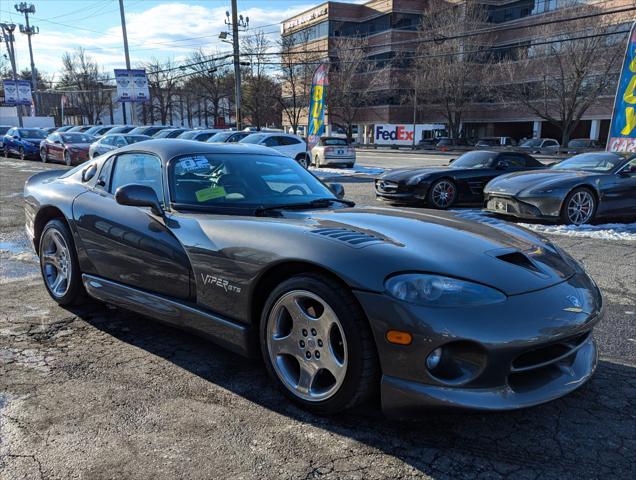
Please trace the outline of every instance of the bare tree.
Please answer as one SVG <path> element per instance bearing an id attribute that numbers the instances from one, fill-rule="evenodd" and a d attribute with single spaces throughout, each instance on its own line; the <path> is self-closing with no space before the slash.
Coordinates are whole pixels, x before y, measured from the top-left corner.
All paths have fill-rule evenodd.
<path id="1" fill-rule="evenodd" d="M 490 86 L 491 65 L 492 57 L 489 50 L 492 40 L 489 35 L 462 35 L 480 29 L 486 24 L 487 16 L 484 7 L 473 2 L 464 2 L 460 4 L 453 4 L 443 0 L 431 0 L 423 13 L 420 28 L 420 40 L 413 59 L 413 71 L 410 77 L 412 92 L 416 93 L 418 103 L 426 104 L 426 108 L 441 115 L 446 121 L 451 138 L 457 138 L 459 134 L 464 112 L 469 104 L 479 99 Z"/>
<path id="2" fill-rule="evenodd" d="M 596 16 L 546 25 L 535 30 L 533 35 L 538 43 L 530 47 L 524 59 L 504 64 L 504 77 L 506 88 L 501 89 L 507 102 L 520 104 L 528 110 L 561 130 L 562 145 L 566 145 L 585 112 L 604 94 L 612 94 L 617 80 L 615 74 L 624 50 L 624 42 L 617 42 L 617 35 L 607 36 L 617 27 Z M 576 16 L 596 11 L 593 5 L 580 5 L 555 13 L 554 19 Z"/>
<path id="3" fill-rule="evenodd" d="M 139 67 L 144 68 L 147 74 L 150 97 L 150 101 L 151 117 L 159 119 L 162 125 L 166 125 L 174 108 L 178 108 L 178 98 L 177 94 L 180 83 L 179 76 L 183 74 L 176 66 L 174 61 L 168 60 L 162 62 L 156 59 L 153 59 Z"/>
<path id="4" fill-rule="evenodd" d="M 311 83 L 314 70 L 317 68 L 320 55 L 311 49 L 309 42 L 309 31 L 305 30 L 297 33 L 283 37 L 279 44 L 282 53 L 281 58 L 280 79 L 282 86 L 278 101 L 282 109 L 283 115 L 295 133 L 297 133 L 300 122 L 306 118 L 308 109 Z"/>
<path id="5" fill-rule="evenodd" d="M 280 85 L 267 73 L 268 53 L 272 44 L 266 37 L 262 30 L 243 38 L 241 49 L 243 56 L 249 59 L 249 66 L 243 70 L 242 93 L 242 106 L 246 115 L 250 117 L 253 125 L 259 129 L 270 123 L 279 124 L 281 116 L 281 109 L 280 104 L 277 100 L 280 96 Z"/>
<path id="6" fill-rule="evenodd" d="M 71 102 L 88 121 L 90 123 L 96 123 L 100 117 L 107 109 L 111 101 L 110 87 L 107 83 L 108 79 L 107 75 L 99 69 L 98 64 L 80 47 L 71 53 L 67 52 L 62 55 L 63 68 L 58 86 L 71 90 L 70 98 Z"/>
<path id="7" fill-rule="evenodd" d="M 190 66 L 189 69 L 194 73 L 189 78 L 187 83 L 190 90 L 194 96 L 198 96 L 202 101 L 196 103 L 202 105 L 195 109 L 197 115 L 201 108 L 206 118 L 206 123 L 208 113 L 212 114 L 214 124 L 218 124 L 218 118 L 224 115 L 224 106 L 228 104 L 229 98 L 233 96 L 233 83 L 230 79 L 228 60 L 220 57 L 219 55 L 207 55 L 202 50 L 198 50 L 191 55 L 187 62 Z M 208 111 L 208 105 L 210 106 L 210 110 Z"/>
<path id="8" fill-rule="evenodd" d="M 335 39 L 333 51 L 335 55 L 330 64 L 329 79 L 329 84 L 326 90 L 327 94 L 326 104 L 327 104 L 330 122 L 346 131 L 348 140 L 352 142 L 353 130 L 353 125 L 360 110 L 370 104 L 379 86 L 385 83 L 388 76 L 388 68 L 381 67 L 368 59 L 368 42 L 366 38 L 358 37 L 348 37 Z"/>

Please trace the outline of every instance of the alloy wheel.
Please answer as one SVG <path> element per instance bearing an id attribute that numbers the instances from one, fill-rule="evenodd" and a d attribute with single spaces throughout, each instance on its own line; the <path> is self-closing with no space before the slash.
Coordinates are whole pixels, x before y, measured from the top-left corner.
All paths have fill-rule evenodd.
<path id="1" fill-rule="evenodd" d="M 22 161 L 23 160 L 25 159 L 25 154 L 24 149 L 25 148 L 21 147 L 19 149 L 19 157 Z"/>
<path id="2" fill-rule="evenodd" d="M 47 153 L 45 148 L 42 148 L 40 151 L 40 156 L 43 163 L 46 163 L 48 159 L 47 157 Z"/>
<path id="3" fill-rule="evenodd" d="M 46 231 L 42 240 L 41 259 L 43 272 L 45 281 L 49 290 L 55 297 L 60 298 L 66 294 L 70 286 L 71 278 L 71 260 L 69 248 L 60 232 L 54 229 L 50 229 Z"/>
<path id="4" fill-rule="evenodd" d="M 347 345 L 343 328 L 333 309 L 319 296 L 311 292 L 303 290 L 292 290 L 279 298 L 272 308 L 267 319 L 267 350 L 276 374 L 287 389 L 296 396 L 306 401 L 315 402 L 326 400 L 336 394 L 345 379 L 348 363 Z"/>
<path id="5" fill-rule="evenodd" d="M 456 190 L 454 184 L 449 181 L 443 180 L 434 185 L 431 195 L 432 200 L 435 205 L 439 208 L 445 208 L 451 205 L 454 200 Z"/>
<path id="6" fill-rule="evenodd" d="M 307 169 L 308 167 L 308 161 L 307 156 L 302 156 L 298 159 L 298 163 L 304 168 Z"/>
<path id="7" fill-rule="evenodd" d="M 567 206 L 567 218 L 572 224 L 579 225 L 584 224 L 591 220 L 594 210 L 594 200 L 589 191 L 582 190 L 575 193 L 570 199 Z"/>
<path id="8" fill-rule="evenodd" d="M 72 165 L 72 161 L 70 155 L 68 151 L 65 151 L 64 154 L 64 159 L 65 163 L 67 166 L 71 166 Z"/>

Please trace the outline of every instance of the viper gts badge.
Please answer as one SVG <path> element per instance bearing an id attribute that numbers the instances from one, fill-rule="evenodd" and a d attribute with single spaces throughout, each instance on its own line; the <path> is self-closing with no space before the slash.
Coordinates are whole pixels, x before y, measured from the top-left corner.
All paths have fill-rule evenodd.
<path id="1" fill-rule="evenodd" d="M 236 286 L 231 284 L 228 280 L 215 276 L 208 274 L 207 275 L 202 273 L 201 275 L 202 281 L 204 285 L 210 285 L 222 288 L 227 292 L 237 293 L 241 293 L 241 287 Z"/>

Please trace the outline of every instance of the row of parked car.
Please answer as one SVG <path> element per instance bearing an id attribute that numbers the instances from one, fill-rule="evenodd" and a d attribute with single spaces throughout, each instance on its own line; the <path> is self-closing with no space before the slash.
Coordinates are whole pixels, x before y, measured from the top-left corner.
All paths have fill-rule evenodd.
<path id="1" fill-rule="evenodd" d="M 305 140 L 301 137 L 278 130 L 264 130 L 256 131 L 249 129 L 242 131 L 222 129 L 193 129 L 169 126 L 91 125 L 87 126 L 65 126 L 58 128 L 43 129 L 39 128 L 0 127 L 0 145 L 5 157 L 15 155 L 22 159 L 31 158 L 40 158 L 43 162 L 56 161 L 71 165 L 82 162 L 118 148 L 153 138 L 172 138 L 213 143 L 244 143 L 268 146 L 297 161 L 306 168 L 312 163 L 317 166 L 339 166 L 352 167 L 355 163 L 355 149 L 349 145 L 345 139 L 333 137 L 322 138 L 318 144 L 310 151 Z"/>
<path id="2" fill-rule="evenodd" d="M 629 157 L 610 152 L 589 152 L 580 154 L 551 165 L 545 165 L 527 153 L 510 151 L 474 150 L 462 155 L 445 167 L 394 170 L 386 173 L 375 180 L 375 189 L 377 197 L 390 203 L 444 209 L 460 206 L 483 206 L 488 212 L 525 219 L 545 220 L 578 225 L 591 222 L 600 217 L 636 217 L 636 154 Z"/>
<path id="3" fill-rule="evenodd" d="M 525 139 L 519 142 L 512 137 L 504 136 L 500 137 L 487 137 L 481 138 L 475 141 L 464 138 L 458 138 L 454 139 L 445 137 L 424 139 L 419 142 L 418 149 L 446 151 L 454 150 L 489 149 L 500 147 L 525 152 L 532 154 L 551 154 L 562 153 L 575 154 L 590 151 L 601 150 L 605 147 L 598 140 L 581 138 L 570 140 L 566 146 L 562 147 L 560 143 L 556 139 L 548 138 L 539 138 Z"/>

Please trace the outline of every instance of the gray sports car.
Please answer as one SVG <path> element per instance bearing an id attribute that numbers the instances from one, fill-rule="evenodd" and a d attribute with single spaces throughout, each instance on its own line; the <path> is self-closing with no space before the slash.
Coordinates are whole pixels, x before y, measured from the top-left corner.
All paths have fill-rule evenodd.
<path id="1" fill-rule="evenodd" d="M 517 172 L 500 176 L 489 182 L 484 189 L 485 209 L 495 213 L 530 219 L 558 220 L 566 224 L 584 224 L 601 217 L 623 217 L 636 216 L 636 156 L 630 159 L 614 153 L 606 152 L 578 154 L 545 170 Z"/>
<path id="2" fill-rule="evenodd" d="M 342 187 L 325 185 L 294 161 L 269 148 L 242 144 L 212 144 L 179 140 L 150 140 L 118 149 L 69 171 L 47 171 L 32 176 L 25 185 L 27 231 L 38 254 L 46 291 L 61 305 L 73 305 L 86 295 L 201 334 L 243 356 L 261 355 L 272 378 L 293 401 L 314 412 L 333 413 L 355 406 L 379 390 L 385 413 L 405 417 L 423 407 L 437 407 L 506 410 L 531 406 L 560 397 L 580 387 L 594 374 L 598 351 L 591 332 L 604 313 L 599 288 L 573 259 L 546 240 L 510 224 L 497 227 L 462 219 L 454 213 L 358 207 L 341 198 Z"/>

